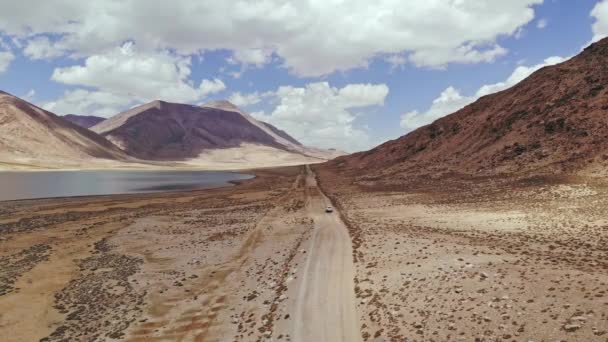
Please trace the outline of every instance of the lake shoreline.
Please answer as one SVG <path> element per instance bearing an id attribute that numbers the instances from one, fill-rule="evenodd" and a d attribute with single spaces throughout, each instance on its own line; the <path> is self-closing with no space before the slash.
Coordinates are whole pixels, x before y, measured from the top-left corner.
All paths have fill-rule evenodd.
<path id="1" fill-rule="evenodd" d="M 255 173 L 250 171 L 246 173 L 229 170 L 225 171 L 209 170 L 174 170 L 82 170 L 35 172 L 24 171 L 18 172 L 0 173 L 0 181 L 3 185 L 3 192 L 0 196 L 0 202 L 26 200 L 79 197 L 104 196 L 169 192 L 182 192 L 202 190 L 233 186 L 238 182 L 255 178 Z"/>
<path id="2" fill-rule="evenodd" d="M 268 281 L 284 282 L 284 270 L 295 266 L 305 254 L 297 253 L 299 247 L 310 231 L 310 223 L 304 220 L 302 203 L 306 195 L 299 180 L 300 167 L 258 171 L 255 178 L 244 180 L 237 186 L 185 192 L 96 196 L 12 202 L 0 202 L 0 261 L 4 262 L 5 276 L 0 278 L 0 306 L 5 324 L 0 328 L 0 341 L 40 340 L 47 337 L 51 340 L 72 340 L 93 336 L 115 336 L 119 339 L 176 339 L 176 333 L 185 338 L 191 336 L 224 336 L 226 341 L 238 333 L 230 317 L 233 313 L 228 306 L 244 317 L 255 314 L 255 327 L 244 327 L 245 331 L 260 335 L 261 318 L 275 316 L 264 303 L 278 298 Z M 251 245 L 256 251 L 248 263 L 239 262 L 239 254 Z M 245 281 L 256 281 L 252 274 L 263 274 L 264 283 L 250 287 L 240 285 Z M 231 267 L 235 267 L 231 276 L 238 278 L 217 289 L 214 284 L 223 281 Z M 287 333 L 289 319 L 280 319 L 273 327 Z M 208 325 L 201 323 L 217 315 L 217 324 Z M 103 324 L 117 318 L 125 324 Z M 265 290 L 253 295 L 249 291 L 254 288 Z M 149 329 L 150 324 L 159 324 L 159 328 Z M 273 263 L 265 266 L 267 259 L 272 257 Z M 82 306 L 83 301 L 96 304 Z M 225 298 L 223 290 L 231 294 Z"/>

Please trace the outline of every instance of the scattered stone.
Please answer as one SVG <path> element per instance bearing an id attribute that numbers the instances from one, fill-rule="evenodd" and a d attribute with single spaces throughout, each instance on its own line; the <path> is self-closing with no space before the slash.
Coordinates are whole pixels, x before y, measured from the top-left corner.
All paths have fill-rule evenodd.
<path id="1" fill-rule="evenodd" d="M 564 330 L 568 332 L 572 332 L 577 330 L 581 328 L 581 326 L 577 324 L 565 324 L 563 327 Z"/>

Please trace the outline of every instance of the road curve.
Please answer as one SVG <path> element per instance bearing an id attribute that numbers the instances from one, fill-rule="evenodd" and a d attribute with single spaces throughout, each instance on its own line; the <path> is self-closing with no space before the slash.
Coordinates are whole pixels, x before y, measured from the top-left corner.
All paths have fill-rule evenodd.
<path id="1" fill-rule="evenodd" d="M 293 341 L 299 342 L 318 341 L 327 341 L 336 342 L 343 341 L 354 342 L 361 341 L 361 336 L 354 289 L 354 267 L 352 259 L 352 244 L 347 228 L 340 218 L 338 213 L 325 213 L 325 207 L 331 204 L 330 200 L 322 193 L 318 186 L 313 172 L 307 167 L 306 181 L 309 195 L 307 209 L 310 216 L 314 221 L 314 229 L 308 250 L 307 257 L 300 277 L 294 311 Z"/>

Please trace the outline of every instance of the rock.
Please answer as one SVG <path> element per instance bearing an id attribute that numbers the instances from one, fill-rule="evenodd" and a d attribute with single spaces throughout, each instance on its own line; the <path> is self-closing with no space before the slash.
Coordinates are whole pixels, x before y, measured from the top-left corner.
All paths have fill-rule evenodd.
<path id="1" fill-rule="evenodd" d="M 564 330 L 568 332 L 572 332 L 577 330 L 581 328 L 581 326 L 577 324 L 565 324 L 563 327 Z"/>

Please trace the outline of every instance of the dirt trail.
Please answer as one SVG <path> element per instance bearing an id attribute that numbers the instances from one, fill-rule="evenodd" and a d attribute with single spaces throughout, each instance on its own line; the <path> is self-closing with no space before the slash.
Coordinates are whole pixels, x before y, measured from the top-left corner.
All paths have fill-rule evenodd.
<path id="1" fill-rule="evenodd" d="M 308 255 L 298 285 L 298 293 L 294 306 L 295 315 L 293 337 L 293 341 L 360 341 L 359 321 L 356 308 L 354 285 L 354 267 L 352 259 L 352 249 L 351 240 L 346 227 L 336 212 L 329 214 L 324 211 L 326 206 L 331 205 L 330 201 L 319 189 L 314 175 L 308 167 L 307 172 L 306 183 L 309 190 L 309 198 L 307 209 L 310 216 L 314 221 L 314 231 L 310 242 Z"/>
<path id="2" fill-rule="evenodd" d="M 361 341 L 360 328 L 355 299 L 351 238 L 338 213 L 325 213 L 324 208 L 331 203 L 317 185 L 315 175 L 309 168 L 298 167 L 257 172 L 258 177 L 233 188 L 176 193 L 56 199 L 0 203 L 0 310 L 0 340 L 45 340 L 198 341 Z M 125 324 L 106 324 L 111 321 Z M 96 303 L 89 306 L 80 303 Z"/>

